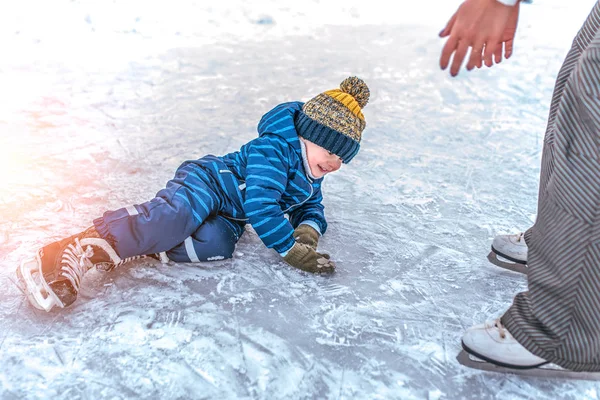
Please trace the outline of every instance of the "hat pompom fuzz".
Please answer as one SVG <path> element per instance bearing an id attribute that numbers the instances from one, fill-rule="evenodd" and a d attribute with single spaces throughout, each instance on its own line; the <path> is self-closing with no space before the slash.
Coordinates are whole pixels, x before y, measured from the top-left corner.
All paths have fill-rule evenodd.
<path id="1" fill-rule="evenodd" d="M 368 87 L 364 81 L 356 76 L 352 76 L 345 79 L 340 85 L 340 89 L 344 92 L 351 95 L 358 103 L 361 108 L 365 107 L 369 100 L 370 95 L 370 91 Z"/>

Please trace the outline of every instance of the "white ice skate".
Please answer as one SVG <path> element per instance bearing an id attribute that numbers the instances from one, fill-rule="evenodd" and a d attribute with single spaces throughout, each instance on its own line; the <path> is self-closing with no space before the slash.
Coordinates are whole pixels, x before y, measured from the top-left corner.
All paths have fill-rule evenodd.
<path id="1" fill-rule="evenodd" d="M 35 307 L 41 310 L 49 311 L 56 306 L 62 308 L 69 306 L 76 300 L 83 277 L 88 270 L 94 266 L 104 270 L 109 270 L 125 263 L 145 256 L 139 256 L 121 259 L 107 241 L 99 237 L 94 229 L 90 228 L 82 233 L 50 244 L 38 250 L 35 257 L 24 261 L 17 269 L 16 274 L 30 303 Z M 152 258 L 160 259 L 157 255 Z"/>
<path id="2" fill-rule="evenodd" d="M 488 255 L 488 260 L 492 263 L 503 268 L 520 273 L 527 274 L 527 259 L 528 249 L 524 237 L 524 233 L 518 233 L 520 234 L 506 235 L 500 235 L 494 238 L 491 248 L 491 251 Z"/>
<path id="3" fill-rule="evenodd" d="M 460 364 L 468 367 L 487 371 L 550 378 L 560 378 L 590 380 L 600 380 L 600 373 L 586 372 L 577 372 L 566 370 L 533 354 L 515 340 L 499 320 L 493 321 L 471 327 L 464 334 L 462 340 L 463 349 L 456 358 Z"/>

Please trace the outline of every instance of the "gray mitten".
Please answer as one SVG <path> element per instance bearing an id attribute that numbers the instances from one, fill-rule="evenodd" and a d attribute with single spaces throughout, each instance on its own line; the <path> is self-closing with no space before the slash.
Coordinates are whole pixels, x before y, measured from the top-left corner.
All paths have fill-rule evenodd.
<path id="1" fill-rule="evenodd" d="M 319 238 L 319 234 L 314 228 L 309 225 L 305 224 L 300 224 L 294 231 L 293 235 L 296 241 L 300 243 L 305 244 L 316 250 L 318 244 Z"/>
<path id="2" fill-rule="evenodd" d="M 297 242 L 289 251 L 287 255 L 283 258 L 286 262 L 296 268 L 313 273 L 332 273 L 335 269 L 335 263 L 329 259 L 331 257 L 327 254 L 319 253 L 309 246 L 305 244 Z"/>

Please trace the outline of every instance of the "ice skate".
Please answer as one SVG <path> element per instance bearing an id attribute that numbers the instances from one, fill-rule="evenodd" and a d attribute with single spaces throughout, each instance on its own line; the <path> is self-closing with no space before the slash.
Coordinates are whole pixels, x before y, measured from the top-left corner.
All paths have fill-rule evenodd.
<path id="1" fill-rule="evenodd" d="M 467 367 L 492 372 L 509 373 L 546 378 L 578 379 L 583 380 L 600 380 L 600 372 L 576 372 L 564 369 L 541 358 L 531 353 L 515 340 L 498 319 L 484 324 L 476 325 L 468 329 L 462 337 L 462 350 L 457 357 L 458 362 Z"/>
<path id="2" fill-rule="evenodd" d="M 39 249 L 35 257 L 24 261 L 16 270 L 17 276 L 30 303 L 35 307 L 41 310 L 49 311 L 55 306 L 62 308 L 69 306 L 76 300 L 83 277 L 91 267 L 96 266 L 100 269 L 109 270 L 126 262 L 140 257 L 121 259 L 107 241 L 99 236 L 93 227 L 81 233 L 50 244 Z"/>
<path id="3" fill-rule="evenodd" d="M 508 235 L 500 235 L 494 238 L 491 248 L 491 251 L 487 257 L 490 262 L 500 267 L 516 272 L 527 274 L 527 257 L 528 249 L 524 239 L 524 233 L 522 232 L 518 234 Z"/>

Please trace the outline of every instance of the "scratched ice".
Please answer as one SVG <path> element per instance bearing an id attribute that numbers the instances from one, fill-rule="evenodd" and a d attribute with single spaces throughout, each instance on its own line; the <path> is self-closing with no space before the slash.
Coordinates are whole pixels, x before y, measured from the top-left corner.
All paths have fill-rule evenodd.
<path id="1" fill-rule="evenodd" d="M 442 44 L 436 35 L 459 3 L 455 1 L 399 1 L 392 10 L 387 1 L 341 1 L 183 2 L 89 2 L 60 0 L 52 2 L 16 2 L 0 15 L 0 147 L 0 399 L 42 398 L 65 399 L 89 398 L 336 399 L 597 399 L 599 386 L 594 382 L 558 381 L 493 374 L 466 369 L 455 361 L 463 329 L 504 312 L 517 292 L 527 289 L 524 277 L 490 266 L 485 257 L 494 235 L 528 228 L 535 218 L 540 154 L 553 81 L 572 39 L 594 2 L 549 0 L 523 5 L 515 57 L 498 67 L 450 78 L 436 67 Z M 309 98 L 336 85 L 350 73 L 363 77 L 372 89 L 372 101 L 364 110 L 368 124 L 361 152 L 351 164 L 326 179 L 324 197 L 330 229 L 320 244 L 338 263 L 338 272 L 329 278 L 309 275 L 289 268 L 249 230 L 240 241 L 234 259 L 201 264 L 164 265 L 144 261 L 107 273 L 92 271 L 86 276 L 80 298 L 72 308 L 48 314 L 32 309 L 13 283 L 15 266 L 39 246 L 82 229 L 105 210 L 147 200 L 157 192 L 184 159 L 232 151 L 254 136 L 259 117 L 277 102 Z"/>

